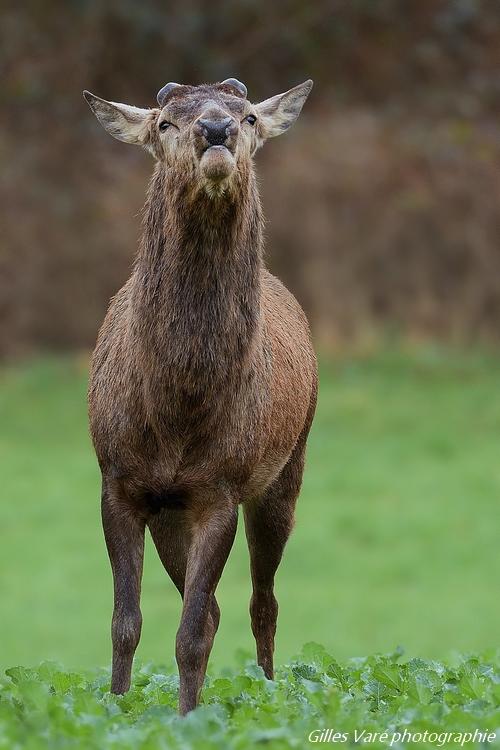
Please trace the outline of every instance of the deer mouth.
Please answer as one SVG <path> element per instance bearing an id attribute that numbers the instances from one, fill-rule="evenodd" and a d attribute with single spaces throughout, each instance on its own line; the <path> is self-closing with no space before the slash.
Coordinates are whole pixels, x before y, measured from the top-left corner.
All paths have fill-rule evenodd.
<path id="1" fill-rule="evenodd" d="M 233 152 L 229 148 L 224 145 L 211 145 L 203 150 L 200 162 L 200 166 L 203 174 L 208 180 L 218 182 L 228 178 L 235 169 L 236 163 Z"/>
<path id="2" fill-rule="evenodd" d="M 234 149 L 227 145 L 223 144 L 219 144 L 211 145 L 210 144 L 203 148 L 202 152 L 202 156 L 208 152 L 215 150 L 215 152 L 220 151 L 220 152 L 227 151 L 234 156 Z"/>

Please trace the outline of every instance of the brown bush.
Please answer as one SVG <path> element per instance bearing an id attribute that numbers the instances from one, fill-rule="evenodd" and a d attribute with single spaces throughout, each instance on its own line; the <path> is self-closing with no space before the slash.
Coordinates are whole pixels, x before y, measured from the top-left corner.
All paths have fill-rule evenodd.
<path id="1" fill-rule="evenodd" d="M 84 86 L 108 97 L 145 106 L 153 103 L 156 90 L 169 79 L 196 83 L 236 75 L 246 81 L 253 98 L 264 98 L 312 75 L 317 85 L 301 119 L 287 137 L 273 142 L 258 156 L 268 228 L 268 262 L 298 294 L 310 315 L 318 338 L 331 345 L 389 327 L 404 333 L 462 339 L 483 336 L 497 339 L 500 326 L 498 227 L 500 193 L 498 119 L 499 106 L 500 8 L 477 0 L 332 0 L 328 2 L 211 2 L 209 9 L 199 0 L 181 3 L 81 0 L 74 3 L 34 0 L 24 5 L 4 3 L 0 47 L 2 73 L 0 134 L 2 230 L 0 247 L 0 357 L 38 349 L 91 346 L 109 298 L 126 277 L 139 233 L 139 214 L 150 164 L 148 156 L 104 136 L 80 96 Z"/>

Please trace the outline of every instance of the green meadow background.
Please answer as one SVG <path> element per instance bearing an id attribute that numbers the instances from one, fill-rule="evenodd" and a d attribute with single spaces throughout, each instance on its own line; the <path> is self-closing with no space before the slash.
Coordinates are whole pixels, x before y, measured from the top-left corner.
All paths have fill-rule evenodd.
<path id="1" fill-rule="evenodd" d="M 319 405 L 311 435 L 304 484 L 297 511 L 297 522 L 276 581 L 280 610 L 277 643 L 277 662 L 287 661 L 307 641 L 319 641 L 338 659 L 404 646 L 407 654 L 441 658 L 453 651 L 479 651 L 498 645 L 500 559 L 499 554 L 500 449 L 500 356 L 488 352 L 410 345 L 383 348 L 369 353 L 322 360 Z M 100 525 L 99 472 L 88 435 L 86 419 L 86 387 L 88 360 L 86 356 L 36 359 L 23 364 L 4 366 L 0 373 L 1 538 L 0 565 L 2 608 L 0 619 L 0 668 L 54 658 L 66 666 L 82 668 L 109 664 L 112 579 Z M 218 590 L 222 618 L 211 661 L 216 668 L 233 664 L 238 650 L 254 651 L 248 616 L 250 581 L 242 522 Z M 181 600 L 162 567 L 148 538 L 142 597 L 144 624 L 138 656 L 141 661 L 171 662 Z"/>

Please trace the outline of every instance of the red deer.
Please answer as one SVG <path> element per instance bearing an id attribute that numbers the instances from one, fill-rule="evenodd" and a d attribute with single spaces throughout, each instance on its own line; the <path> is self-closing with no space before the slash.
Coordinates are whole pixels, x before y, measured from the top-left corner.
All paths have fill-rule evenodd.
<path id="1" fill-rule="evenodd" d="M 158 92 L 158 108 L 142 109 L 101 99 L 87 91 L 83 94 L 101 124 L 114 138 L 146 147 L 157 161 L 144 209 L 143 236 L 130 278 L 112 300 L 93 354 L 89 391 L 90 428 L 102 475 L 102 522 L 114 580 L 112 692 L 119 694 L 129 690 L 133 658 L 141 632 L 140 596 L 145 529 L 147 525 L 162 562 L 184 600 L 176 642 L 176 656 L 180 677 L 179 711 L 184 714 L 197 706 L 219 618 L 215 591 L 233 543 L 240 503 L 243 509 L 253 585 L 250 612 L 258 659 L 267 678 L 273 679 L 273 658 L 278 606 L 273 590 L 275 574 L 292 527 L 295 507 L 302 480 L 305 447 L 316 404 L 317 370 L 306 317 L 290 292 L 266 270 L 263 260 L 263 222 L 252 157 L 265 140 L 286 131 L 298 116 L 313 84 L 311 80 L 253 106 L 247 99 L 246 87 L 234 78 L 217 84 L 194 86 L 169 83 Z"/>

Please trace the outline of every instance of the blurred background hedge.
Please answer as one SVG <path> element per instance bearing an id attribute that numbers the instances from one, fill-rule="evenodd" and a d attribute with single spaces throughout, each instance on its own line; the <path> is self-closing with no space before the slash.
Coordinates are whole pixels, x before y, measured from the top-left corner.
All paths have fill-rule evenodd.
<path id="1" fill-rule="evenodd" d="M 266 0 L 160 2 L 156 1 L 34 0 L 2 3 L 1 45 L 0 202 L 3 214 L 0 241 L 0 355 L 4 358 L 42 350 L 91 347 L 109 298 L 127 277 L 140 229 L 140 210 L 151 165 L 148 155 L 105 136 L 81 98 L 85 87 L 106 98 L 153 107 L 156 92 L 167 80 L 196 83 L 234 76 L 244 80 L 254 101 L 287 89 L 310 76 L 316 85 L 301 119 L 287 137 L 269 144 L 258 157 L 267 225 L 269 265 L 292 287 L 310 315 L 316 338 L 325 349 L 375 336 L 388 329 L 413 338 L 429 337 L 466 342 L 473 338 L 500 339 L 500 137 L 500 4 L 483 0 L 298 0 L 273 3 Z"/>

